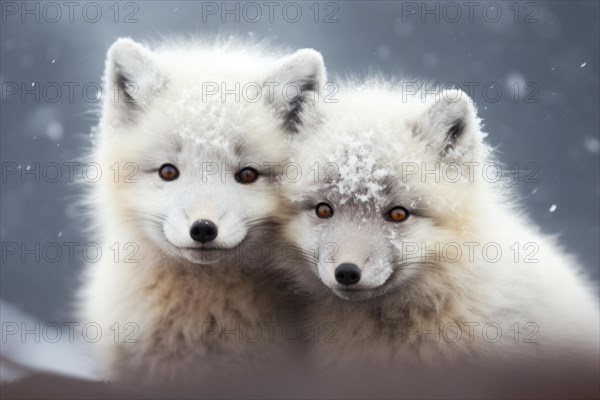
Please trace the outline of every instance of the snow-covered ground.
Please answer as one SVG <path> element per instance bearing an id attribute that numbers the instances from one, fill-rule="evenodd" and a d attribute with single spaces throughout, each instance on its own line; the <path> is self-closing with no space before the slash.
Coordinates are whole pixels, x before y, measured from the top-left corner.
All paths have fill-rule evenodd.
<path id="1" fill-rule="evenodd" d="M 85 343 L 73 328 L 71 336 L 68 326 L 63 324 L 51 324 L 25 314 L 10 304 L 4 301 L 0 301 L 0 321 L 2 328 L 2 339 L 0 345 L 0 382 L 8 382 L 16 380 L 37 372 L 44 372 L 84 379 L 97 380 L 93 359 L 88 355 Z"/>

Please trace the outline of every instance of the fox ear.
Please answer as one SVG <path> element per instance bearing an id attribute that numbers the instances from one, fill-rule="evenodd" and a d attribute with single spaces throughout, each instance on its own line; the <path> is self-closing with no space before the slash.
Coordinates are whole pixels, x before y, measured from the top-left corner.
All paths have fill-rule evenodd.
<path id="1" fill-rule="evenodd" d="M 302 49 L 289 56 L 282 59 L 264 84 L 266 102 L 275 109 L 276 113 L 281 119 L 283 128 L 290 133 L 297 133 L 300 127 L 315 117 L 315 104 L 325 79 L 326 72 L 322 55 L 318 51 L 311 49 Z"/>
<path id="2" fill-rule="evenodd" d="M 128 38 L 119 38 L 108 50 L 105 69 L 105 81 L 107 93 L 105 101 L 106 112 L 112 112 L 114 117 L 121 122 L 133 121 L 139 112 L 151 102 L 152 98 L 163 86 L 165 81 L 159 70 L 154 53 L 142 45 Z"/>
<path id="3" fill-rule="evenodd" d="M 413 132 L 425 142 L 427 147 L 436 152 L 441 159 L 459 160 L 467 154 L 478 151 L 483 138 L 479 128 L 479 122 L 472 101 L 466 93 L 457 89 L 449 89 L 438 94 L 430 102 L 424 111 L 413 124 Z"/>

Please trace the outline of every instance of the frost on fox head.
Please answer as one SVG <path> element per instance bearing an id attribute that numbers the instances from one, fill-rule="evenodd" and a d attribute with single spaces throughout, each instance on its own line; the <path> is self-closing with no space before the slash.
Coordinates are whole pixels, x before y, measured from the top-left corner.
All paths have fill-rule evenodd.
<path id="1" fill-rule="evenodd" d="M 474 106 L 466 94 L 458 90 L 450 90 L 423 97 L 419 94 L 407 98 L 394 87 L 371 82 L 366 84 L 341 88 L 339 103 L 322 104 L 320 112 L 324 121 L 314 135 L 298 138 L 294 144 L 293 161 L 301 165 L 302 177 L 294 182 L 283 180 L 284 193 L 297 208 L 286 230 L 289 238 L 301 247 L 311 268 L 295 268 L 294 273 L 311 288 L 322 288 L 323 284 L 343 299 L 358 300 L 372 298 L 408 285 L 435 270 L 439 277 L 444 272 L 439 267 L 452 252 L 423 260 L 421 252 L 415 253 L 413 247 L 433 249 L 436 243 L 445 243 L 467 237 L 472 228 L 470 219 L 477 216 L 472 206 L 483 199 L 470 164 L 484 161 L 488 154 Z M 434 288 L 436 278 L 427 281 Z"/>
<path id="2" fill-rule="evenodd" d="M 122 225 L 113 227 L 114 231 L 133 232 L 142 242 L 160 249 L 164 254 L 198 263 L 212 263 L 226 257 L 242 244 L 264 241 L 273 229 L 278 204 L 273 182 L 280 171 L 285 137 L 298 132 L 313 122 L 314 94 L 322 85 L 325 75 L 322 58 L 318 52 L 306 48 L 288 56 L 275 55 L 264 46 L 228 40 L 211 43 L 174 41 L 157 46 L 152 50 L 130 39 L 119 39 L 109 48 L 105 70 L 105 96 L 94 158 L 107 170 L 116 163 L 121 170 L 131 165 L 136 170 L 133 184 L 107 176 L 95 190 L 99 205 L 121 214 Z M 283 93 L 283 87 L 301 88 L 301 91 Z"/>

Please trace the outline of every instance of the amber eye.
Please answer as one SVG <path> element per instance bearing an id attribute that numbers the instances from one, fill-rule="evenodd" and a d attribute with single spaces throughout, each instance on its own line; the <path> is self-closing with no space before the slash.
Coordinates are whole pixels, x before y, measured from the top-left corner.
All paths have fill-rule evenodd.
<path id="1" fill-rule="evenodd" d="M 391 221 L 396 222 L 403 222 L 409 217 L 409 213 L 408 212 L 405 208 L 401 207 L 395 207 L 388 213 L 388 217 Z"/>
<path id="2" fill-rule="evenodd" d="M 235 176 L 236 181 L 239 183 L 244 184 L 248 184 L 256 182 L 259 177 L 259 172 L 255 169 L 251 167 L 246 167 L 239 171 Z"/>
<path id="3" fill-rule="evenodd" d="M 318 203 L 315 210 L 316 211 L 316 215 L 320 218 L 325 219 L 329 218 L 333 216 L 333 210 L 328 204 L 324 203 Z"/>
<path id="4" fill-rule="evenodd" d="M 177 168 L 171 164 L 163 164 L 159 169 L 159 175 L 163 180 L 168 181 L 172 181 L 178 178 L 179 174 L 179 172 Z"/>

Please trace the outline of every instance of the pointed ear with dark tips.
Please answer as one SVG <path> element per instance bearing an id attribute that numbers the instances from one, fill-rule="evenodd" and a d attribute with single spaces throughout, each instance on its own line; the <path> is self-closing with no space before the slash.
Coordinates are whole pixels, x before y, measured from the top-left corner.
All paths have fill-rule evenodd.
<path id="1" fill-rule="evenodd" d="M 106 112 L 120 122 L 133 122 L 138 114 L 152 101 L 152 97 L 162 89 L 165 83 L 165 78 L 160 72 L 155 59 L 155 54 L 145 47 L 129 38 L 119 38 L 108 50 L 105 69 L 105 83 L 107 87 L 107 94 L 105 104 Z"/>
<path id="2" fill-rule="evenodd" d="M 315 119 L 315 104 L 325 81 L 325 68 L 322 55 L 313 49 L 302 49 L 289 56 L 282 59 L 264 84 L 266 94 L 265 99 L 268 104 L 273 107 L 281 121 L 282 128 L 291 133 L 297 133 L 300 127 Z"/>
<path id="3" fill-rule="evenodd" d="M 430 101 L 425 111 L 414 121 L 413 126 L 414 133 L 422 139 L 430 150 L 436 152 L 441 159 L 460 159 L 466 154 L 477 149 L 482 140 L 475 108 L 470 98 L 462 90 L 452 89 L 443 91 Z"/>

